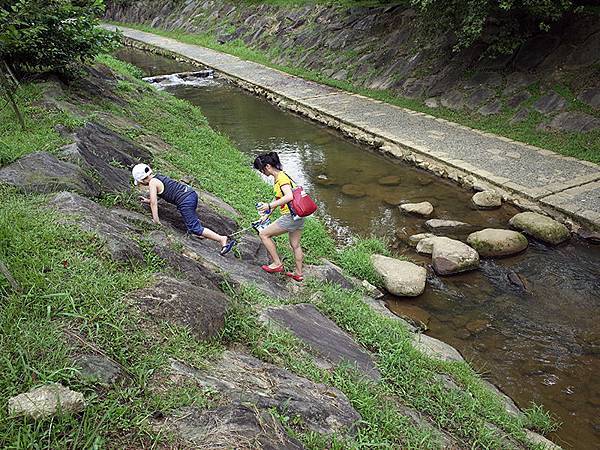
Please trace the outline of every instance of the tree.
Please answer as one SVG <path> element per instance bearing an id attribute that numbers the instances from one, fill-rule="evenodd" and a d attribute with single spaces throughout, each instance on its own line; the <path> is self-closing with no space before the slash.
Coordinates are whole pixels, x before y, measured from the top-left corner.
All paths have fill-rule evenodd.
<path id="1" fill-rule="evenodd" d="M 488 54 L 510 54 L 528 37 L 539 30 L 548 31 L 553 23 L 562 18 L 564 14 L 575 9 L 574 0 L 411 0 L 412 5 L 419 11 L 426 34 L 430 35 L 445 31 L 452 31 L 456 37 L 455 50 L 466 49 L 484 36 Z"/>
<path id="2" fill-rule="evenodd" d="M 17 79 L 14 74 L 51 71 L 66 74 L 73 74 L 82 64 L 96 56 L 99 52 L 110 50 L 116 41 L 114 33 L 98 28 L 98 17 L 104 12 L 104 2 L 100 0 L 0 0 L 0 92 L 13 107 L 22 124 L 22 119 L 17 109 L 14 94 L 17 84 Z"/>

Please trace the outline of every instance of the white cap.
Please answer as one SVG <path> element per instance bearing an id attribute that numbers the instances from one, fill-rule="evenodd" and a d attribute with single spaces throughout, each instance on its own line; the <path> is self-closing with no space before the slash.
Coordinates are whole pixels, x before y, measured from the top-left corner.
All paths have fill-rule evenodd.
<path id="1" fill-rule="evenodd" d="M 151 174 L 152 172 L 151 168 L 146 164 L 141 163 L 134 166 L 132 170 L 132 175 L 134 179 L 134 184 L 136 185 L 141 181 Z"/>

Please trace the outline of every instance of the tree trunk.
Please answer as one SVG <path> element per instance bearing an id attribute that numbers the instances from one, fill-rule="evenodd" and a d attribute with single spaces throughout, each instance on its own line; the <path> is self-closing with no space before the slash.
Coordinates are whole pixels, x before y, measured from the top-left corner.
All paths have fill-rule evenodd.
<path id="1" fill-rule="evenodd" d="M 13 91 L 13 87 L 8 75 L 4 66 L 6 62 L 2 61 L 4 64 L 0 65 L 0 88 L 7 100 L 11 105 L 16 116 L 21 126 L 22 130 L 25 130 L 25 123 L 22 115 L 15 100 Z"/>

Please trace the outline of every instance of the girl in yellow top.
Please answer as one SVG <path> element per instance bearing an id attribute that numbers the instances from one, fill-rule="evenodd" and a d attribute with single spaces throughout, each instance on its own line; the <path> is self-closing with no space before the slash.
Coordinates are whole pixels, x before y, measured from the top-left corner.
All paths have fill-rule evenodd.
<path id="1" fill-rule="evenodd" d="M 288 233 L 290 245 L 293 251 L 295 260 L 295 272 L 286 272 L 286 275 L 297 281 L 303 281 L 303 253 L 300 243 L 301 236 L 305 218 L 296 216 L 292 218 L 288 204 L 293 199 L 291 179 L 284 173 L 277 153 L 260 154 L 255 160 L 253 165 L 255 169 L 267 176 L 271 176 L 275 179 L 274 187 L 275 199 L 267 204 L 263 204 L 260 210 L 261 214 L 279 207 L 281 212 L 281 217 L 260 232 L 259 236 L 266 248 L 272 260 L 271 264 L 261 266 L 264 271 L 271 273 L 284 272 L 283 264 L 277 252 L 273 237 Z"/>

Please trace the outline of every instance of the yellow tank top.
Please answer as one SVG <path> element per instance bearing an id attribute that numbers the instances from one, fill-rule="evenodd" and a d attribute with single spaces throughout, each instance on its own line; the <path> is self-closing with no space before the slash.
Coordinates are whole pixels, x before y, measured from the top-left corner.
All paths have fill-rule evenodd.
<path id="1" fill-rule="evenodd" d="M 282 171 L 280 171 L 275 180 L 274 191 L 276 199 L 280 199 L 284 196 L 281 187 L 287 184 L 293 187 L 291 179 Z M 286 203 L 285 205 L 280 206 L 281 214 L 290 214 L 289 208 Z"/>

